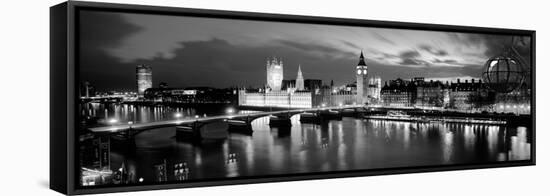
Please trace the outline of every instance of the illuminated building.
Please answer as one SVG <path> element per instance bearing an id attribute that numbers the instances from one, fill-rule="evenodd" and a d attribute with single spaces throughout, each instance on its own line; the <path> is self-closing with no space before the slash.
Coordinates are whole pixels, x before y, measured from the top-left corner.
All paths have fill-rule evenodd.
<path id="1" fill-rule="evenodd" d="M 356 67 L 357 90 L 357 103 L 362 104 L 366 103 L 367 102 L 366 95 L 367 97 L 368 87 L 368 82 L 367 77 L 368 75 L 367 66 L 364 60 L 363 52 L 361 51 L 359 62 L 357 66 Z"/>
<path id="2" fill-rule="evenodd" d="M 82 147 L 80 150 L 81 162 L 82 160 L 81 166 L 97 170 L 106 170 L 110 169 L 110 137 L 96 137 L 94 138 L 88 139 L 81 141 Z"/>
<path id="3" fill-rule="evenodd" d="M 178 88 L 174 88 L 162 87 L 160 88 L 150 88 L 145 91 L 143 97 L 145 100 L 153 102 L 182 103 L 232 103 L 236 102 L 236 92 L 233 91 L 236 89 L 219 89 L 207 87 L 198 87 Z"/>
<path id="4" fill-rule="evenodd" d="M 295 108 L 305 108 L 348 105 L 357 104 L 357 98 L 359 97 L 355 92 L 335 89 L 332 81 L 330 86 L 323 86 L 322 80 L 314 79 L 304 79 L 300 65 L 295 80 L 283 80 L 283 62 L 274 58 L 267 61 L 267 85 L 265 90 L 261 89 L 254 90 L 240 89 L 238 95 L 238 104 L 241 106 L 264 107 Z M 367 101 L 368 88 L 367 71 L 362 52 L 360 56 L 360 61 L 357 70 L 361 72 L 357 74 L 357 80 L 364 84 L 362 90 L 360 97 L 365 97 L 360 100 Z M 372 79 L 371 85 L 380 89 L 380 77 Z M 374 99 L 379 98 L 379 92 L 369 92 Z"/>
<path id="5" fill-rule="evenodd" d="M 100 185 L 111 184 L 111 183 L 113 179 L 113 172 L 110 170 L 94 170 L 86 168 L 81 168 L 81 177 L 80 181 L 82 186 L 91 186 Z"/>
<path id="6" fill-rule="evenodd" d="M 313 101 L 311 92 L 300 92 L 288 93 L 284 91 L 262 93 L 264 92 L 246 92 L 246 90 L 239 90 L 239 105 L 246 106 L 250 106 L 263 107 L 267 106 L 270 107 L 293 108 L 309 108 L 313 107 Z"/>
<path id="7" fill-rule="evenodd" d="M 302 74 L 301 67 L 299 64 L 298 70 L 295 86 L 296 90 L 301 91 L 305 90 L 304 84 L 304 80 Z"/>
<path id="8" fill-rule="evenodd" d="M 178 164 L 174 164 L 173 171 L 175 180 L 181 181 L 184 180 L 188 179 L 189 172 L 189 168 L 187 167 L 187 163 L 176 163 Z"/>
<path id="9" fill-rule="evenodd" d="M 389 85 L 387 81 L 384 86 L 381 90 L 381 98 L 383 106 L 392 107 L 412 107 L 416 97 L 416 87 L 415 83 L 403 80 L 399 78 L 398 79 L 389 81 Z"/>
<path id="10" fill-rule="evenodd" d="M 450 107 L 454 109 L 466 111 L 477 110 L 488 110 L 484 108 L 481 108 L 481 100 L 477 100 L 476 97 L 480 97 L 484 96 L 482 90 L 484 90 L 481 80 L 477 82 L 473 79 L 469 83 L 466 79 L 463 83 L 459 78 L 456 83 L 451 82 L 450 89 Z"/>
<path id="11" fill-rule="evenodd" d="M 81 174 L 81 185 L 86 186 L 107 184 L 111 183 L 112 176 L 110 154 L 110 136 L 101 136 L 83 140 L 81 143 L 82 145 L 79 152 L 81 159 L 80 158 Z"/>
<path id="12" fill-rule="evenodd" d="M 239 90 L 238 97 L 238 103 L 242 106 L 267 107 L 294 108 L 310 108 L 315 106 L 315 93 L 319 93 L 318 89 L 322 86 L 322 80 L 304 80 L 303 77 L 300 65 L 298 69 L 296 80 L 283 80 L 283 62 L 275 58 L 272 59 L 267 61 L 267 65 L 266 69 L 267 73 L 267 87 L 265 91 L 260 90 L 258 91 L 248 91 L 244 89 Z"/>
<path id="13" fill-rule="evenodd" d="M 316 105 L 337 106 L 348 105 L 352 105 L 356 103 L 356 94 L 353 93 L 349 91 L 341 90 L 337 90 L 329 86 L 324 86 L 320 89 L 320 93 L 314 95 L 314 103 L 316 103 Z"/>
<path id="14" fill-rule="evenodd" d="M 531 89 L 524 84 L 519 88 L 508 93 L 498 93 L 496 96 L 494 110 L 499 113 L 504 113 L 527 114 L 531 114 Z"/>
<path id="15" fill-rule="evenodd" d="M 155 174 L 155 181 L 158 182 L 164 182 L 168 180 L 167 171 L 167 163 L 165 159 L 163 162 L 163 163 L 155 165 L 154 164 Z"/>
<path id="16" fill-rule="evenodd" d="M 272 91 L 280 91 L 282 87 L 283 73 L 283 61 L 279 60 L 275 57 L 274 56 L 271 60 L 269 59 L 268 58 L 266 66 L 267 76 L 267 87 Z"/>
<path id="17" fill-rule="evenodd" d="M 152 68 L 148 66 L 144 65 L 138 65 L 136 68 L 136 76 L 138 95 L 139 97 L 143 97 L 145 90 L 152 87 Z"/>
<path id="18" fill-rule="evenodd" d="M 381 84 L 381 78 L 378 76 L 373 77 L 369 78 L 368 83 L 368 87 L 367 92 L 368 102 L 371 104 L 376 104 L 380 102 L 380 92 L 382 87 Z"/>
<path id="19" fill-rule="evenodd" d="M 441 107 L 445 106 L 444 91 L 446 88 L 444 84 L 440 81 L 436 81 L 430 80 L 429 82 L 424 80 L 424 78 L 418 77 L 413 80 L 416 85 L 416 92 L 415 107 Z"/>

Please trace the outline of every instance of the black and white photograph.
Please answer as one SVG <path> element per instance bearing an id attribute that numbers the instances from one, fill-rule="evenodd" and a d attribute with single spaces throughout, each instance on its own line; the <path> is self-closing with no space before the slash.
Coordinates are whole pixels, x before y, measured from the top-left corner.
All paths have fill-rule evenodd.
<path id="1" fill-rule="evenodd" d="M 78 187 L 84 188 L 186 183 L 292 175 L 463 165 L 479 165 L 531 161 L 533 157 L 533 108 L 532 37 L 525 35 L 338 25 L 222 18 L 89 9 L 76 11 L 76 54 L 78 95 L 78 105 L 75 155 Z"/>
<path id="2" fill-rule="evenodd" d="M 550 59 L 545 56 L 550 50 L 550 13 L 544 1 L 480 0 L 441 1 L 437 0 L 329 1 L 299 0 L 28 0 L 3 2 L 1 17 L 2 74 L 0 78 L 2 123 L 0 195 L 57 196 L 61 195 L 204 196 L 342 196 L 346 195 L 501 196 L 545 195 L 550 189 L 546 181 L 550 168 L 550 132 L 546 131 L 550 91 Z"/>

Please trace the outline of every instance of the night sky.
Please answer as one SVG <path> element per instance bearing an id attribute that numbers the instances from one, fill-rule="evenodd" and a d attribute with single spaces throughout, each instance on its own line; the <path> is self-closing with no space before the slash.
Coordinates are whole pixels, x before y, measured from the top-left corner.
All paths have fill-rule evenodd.
<path id="1" fill-rule="evenodd" d="M 284 79 L 295 79 L 299 63 L 305 79 L 320 79 L 329 84 L 331 79 L 338 85 L 354 82 L 359 53 L 363 51 L 368 65 L 370 76 L 379 75 L 383 81 L 399 78 L 424 77 L 430 79 L 446 80 L 460 78 L 479 78 L 484 63 L 491 57 L 502 53 L 505 46 L 511 44 L 511 36 L 504 36 L 460 33 L 337 26 L 221 19 L 89 11 L 81 11 L 79 60 L 81 81 L 88 81 L 99 90 L 135 90 L 135 66 L 141 64 L 151 66 L 153 70 L 153 84 L 155 88 L 161 82 L 166 82 L 171 87 L 210 86 L 222 88 L 236 86 L 248 86 L 261 87 L 266 81 L 265 65 L 267 58 L 275 56 L 284 59 Z M 517 38 L 516 48 L 528 62 L 530 41 L 528 37 Z"/>

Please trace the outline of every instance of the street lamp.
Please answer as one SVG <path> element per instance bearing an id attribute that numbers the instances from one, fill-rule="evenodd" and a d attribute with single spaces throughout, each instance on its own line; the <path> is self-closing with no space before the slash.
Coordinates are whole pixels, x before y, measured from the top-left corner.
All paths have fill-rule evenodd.
<path id="1" fill-rule="evenodd" d="M 177 118 L 181 118 L 183 115 L 180 113 L 178 112 L 174 114 L 174 117 Z"/>
<path id="2" fill-rule="evenodd" d="M 227 114 L 232 114 L 236 111 L 232 108 L 227 108 L 226 111 Z"/>

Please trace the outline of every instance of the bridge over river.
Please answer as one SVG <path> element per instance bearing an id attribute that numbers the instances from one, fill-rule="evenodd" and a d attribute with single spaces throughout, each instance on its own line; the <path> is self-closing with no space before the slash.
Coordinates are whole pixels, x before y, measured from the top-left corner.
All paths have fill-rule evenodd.
<path id="1" fill-rule="evenodd" d="M 521 125 L 525 125 L 531 122 L 530 116 L 520 116 L 504 114 L 463 113 L 459 113 L 448 111 L 419 109 L 415 108 L 368 107 L 364 105 L 345 105 L 347 106 L 295 109 L 290 109 L 275 111 L 261 111 L 243 114 L 233 114 L 205 117 L 189 118 L 130 124 L 119 124 L 87 128 L 90 132 L 98 134 L 117 135 L 129 139 L 142 132 L 148 130 L 160 128 L 172 127 L 176 127 L 176 136 L 180 136 L 184 139 L 202 139 L 201 129 L 211 128 L 218 129 L 225 129 L 231 132 L 238 132 L 248 134 L 253 132 L 251 124 L 256 119 L 263 117 L 269 116 L 269 125 L 272 127 L 292 127 L 290 118 L 295 115 L 300 115 L 300 123 L 320 123 L 332 119 L 341 120 L 342 116 L 362 116 L 359 114 L 375 114 L 372 118 L 389 118 L 384 116 L 375 116 L 390 110 L 398 110 L 405 111 L 412 115 L 433 118 L 449 117 L 446 121 L 453 120 L 462 123 L 471 123 L 479 121 L 483 123 L 499 122 L 499 124 Z M 412 117 L 409 121 L 416 119 Z"/>
<path id="2" fill-rule="evenodd" d="M 209 124 L 218 123 L 226 124 L 230 131 L 236 131 L 248 133 L 252 132 L 251 122 L 256 119 L 263 117 L 270 116 L 269 122 L 270 126 L 291 126 L 290 118 L 295 115 L 301 114 L 301 122 L 318 122 L 325 119 L 341 119 L 342 114 L 355 115 L 366 109 L 361 105 L 354 105 L 352 106 L 326 107 L 318 108 L 296 109 L 282 110 L 280 111 L 256 112 L 244 114 L 232 114 L 215 116 L 184 119 L 178 119 L 143 123 L 127 124 L 120 124 L 96 127 L 89 128 L 87 129 L 93 133 L 113 134 L 122 135 L 128 138 L 132 138 L 141 132 L 152 129 L 170 127 L 176 127 L 177 133 L 195 139 L 201 139 L 200 129 L 204 126 Z"/>

